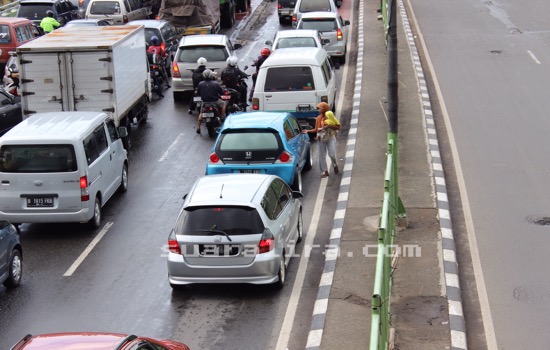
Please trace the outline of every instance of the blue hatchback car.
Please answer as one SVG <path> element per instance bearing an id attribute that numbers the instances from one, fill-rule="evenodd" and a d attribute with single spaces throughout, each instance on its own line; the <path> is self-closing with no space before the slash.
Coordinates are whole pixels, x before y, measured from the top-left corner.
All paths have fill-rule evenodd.
<path id="1" fill-rule="evenodd" d="M 302 129 L 297 120 L 292 114 L 284 112 L 251 112 L 249 113 L 237 113 L 229 115 L 224 122 L 214 146 L 206 167 L 206 175 L 232 173 L 252 173 L 271 174 L 279 176 L 296 191 L 302 191 L 301 171 L 312 169 L 312 153 L 309 136 L 302 133 Z"/>

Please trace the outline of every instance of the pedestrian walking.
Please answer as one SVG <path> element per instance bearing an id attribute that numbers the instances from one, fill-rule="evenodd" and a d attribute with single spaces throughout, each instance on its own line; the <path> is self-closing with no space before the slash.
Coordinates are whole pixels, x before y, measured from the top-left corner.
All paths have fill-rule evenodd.
<path id="1" fill-rule="evenodd" d="M 317 116 L 314 129 L 308 130 L 304 130 L 303 133 L 317 133 L 316 138 L 318 142 L 319 165 L 321 173 L 321 178 L 325 178 L 329 176 L 326 159 L 327 153 L 331 160 L 331 164 L 334 170 L 334 174 L 339 174 L 339 169 L 337 164 L 335 144 L 337 132 L 341 129 L 341 124 L 330 110 L 330 106 L 325 102 L 321 102 L 316 106 L 320 114 Z"/>

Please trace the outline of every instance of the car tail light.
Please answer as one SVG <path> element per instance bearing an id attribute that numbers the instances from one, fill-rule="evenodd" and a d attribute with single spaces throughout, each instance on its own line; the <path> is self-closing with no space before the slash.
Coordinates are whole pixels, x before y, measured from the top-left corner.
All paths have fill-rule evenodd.
<path id="1" fill-rule="evenodd" d="M 168 248 L 170 252 L 177 254 L 182 255 L 182 252 L 179 244 L 174 230 L 172 230 L 169 236 L 168 241 Z"/>
<path id="2" fill-rule="evenodd" d="M 252 103 L 252 109 L 255 110 L 259 110 L 259 99 L 257 98 L 253 98 Z"/>
<path id="3" fill-rule="evenodd" d="M 80 179 L 79 184 L 80 182 L 81 196 L 81 201 L 88 201 L 90 198 L 88 188 L 87 177 L 85 176 L 81 176 Z"/>
<path id="4" fill-rule="evenodd" d="M 181 76 L 177 62 L 173 62 L 172 67 L 172 77 L 175 78 L 181 78 Z"/>
<path id="5" fill-rule="evenodd" d="M 218 164 L 220 161 L 220 159 L 218 155 L 214 152 L 210 154 L 209 160 L 209 164 Z"/>
<path id="6" fill-rule="evenodd" d="M 80 7 L 84 6 L 83 5 L 84 0 L 80 0 L 78 1 L 79 7 Z"/>
<path id="7" fill-rule="evenodd" d="M 282 7 L 282 6 L 279 2 L 278 4 L 278 9 L 281 9 Z"/>
<path id="8" fill-rule="evenodd" d="M 337 40 L 339 41 L 343 40 L 342 30 L 341 29 L 337 29 L 336 33 L 337 35 Z"/>
<path id="9" fill-rule="evenodd" d="M 292 158 L 293 158 L 291 154 L 286 151 L 283 151 L 280 155 L 275 163 L 287 163 L 291 162 Z"/>
<path id="10" fill-rule="evenodd" d="M 123 17 L 123 23 L 125 24 L 129 22 L 128 18 L 125 14 Z"/>
<path id="11" fill-rule="evenodd" d="M 150 67 L 154 70 L 158 69 L 158 66 L 154 65 L 153 65 Z"/>
<path id="12" fill-rule="evenodd" d="M 292 15 L 292 22 L 295 23 L 297 22 L 297 18 L 296 15 Z"/>
<path id="13" fill-rule="evenodd" d="M 161 46 L 161 53 L 164 53 L 166 49 L 166 45 L 163 41 L 160 46 Z"/>
<path id="14" fill-rule="evenodd" d="M 274 249 L 274 237 L 270 230 L 269 229 L 265 229 L 260 239 L 260 241 L 258 245 L 258 254 L 266 253 Z"/>

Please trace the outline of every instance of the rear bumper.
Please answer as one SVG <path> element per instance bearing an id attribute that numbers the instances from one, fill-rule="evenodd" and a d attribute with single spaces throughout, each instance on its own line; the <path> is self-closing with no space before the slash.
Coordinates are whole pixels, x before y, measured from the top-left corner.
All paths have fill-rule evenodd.
<path id="1" fill-rule="evenodd" d="M 64 223 L 75 222 L 84 223 L 89 221 L 92 217 L 93 211 L 87 208 L 81 210 L 76 212 L 63 212 L 53 213 L 34 211 L 36 212 L 12 213 L 0 212 L 0 219 L 9 221 L 13 223 Z"/>
<path id="2" fill-rule="evenodd" d="M 245 171 L 250 169 L 259 170 L 263 174 L 267 174 L 276 175 L 283 179 L 287 184 L 292 185 L 294 179 L 294 175 L 298 165 L 294 163 L 286 164 L 271 164 L 261 163 L 259 164 L 253 164 L 249 165 L 245 164 L 223 164 L 219 165 L 207 164 L 206 175 L 221 174 L 241 173 L 241 170 Z"/>
<path id="3" fill-rule="evenodd" d="M 278 279 L 278 274 L 280 258 L 274 251 L 257 255 L 252 263 L 245 265 L 228 265 L 220 266 L 196 265 L 191 265 L 186 262 L 183 255 L 169 253 L 167 262 L 169 283 L 176 285 L 183 285 L 195 283 L 237 283 L 266 284 L 275 283 Z M 205 264 L 207 259 L 216 259 L 214 258 L 205 258 Z"/>
<path id="4" fill-rule="evenodd" d="M 182 78 L 172 78 L 172 90 L 175 92 L 180 92 L 193 91 L 193 87 L 192 80 L 193 79 L 184 77 Z"/>

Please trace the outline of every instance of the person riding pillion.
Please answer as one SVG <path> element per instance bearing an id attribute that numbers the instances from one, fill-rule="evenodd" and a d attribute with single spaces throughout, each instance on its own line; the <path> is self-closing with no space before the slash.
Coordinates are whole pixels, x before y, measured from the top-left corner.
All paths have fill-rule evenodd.
<path id="1" fill-rule="evenodd" d="M 197 68 L 193 70 L 192 76 L 193 90 L 196 91 L 200 82 L 204 80 L 203 72 L 206 70 L 206 66 L 207 62 L 206 58 L 202 57 L 200 57 L 197 61 L 198 68 L 197 66 Z M 196 107 L 196 103 L 193 98 L 195 96 L 191 95 L 190 107 L 187 113 L 191 114 Z"/>
<path id="2" fill-rule="evenodd" d="M 241 79 L 245 79 L 248 78 L 248 74 L 239 69 L 238 65 L 238 58 L 234 56 L 230 56 L 226 61 L 228 65 L 222 70 L 221 77 L 222 82 L 224 83 L 226 87 L 237 90 L 239 93 L 239 99 L 242 104 L 246 104 L 246 100 L 247 88 L 244 84 L 240 84 Z"/>
<path id="3" fill-rule="evenodd" d="M 50 33 L 54 31 L 54 29 L 60 27 L 61 25 L 54 17 L 54 15 L 53 11 L 49 10 L 47 11 L 46 12 L 46 17 L 44 17 L 41 21 L 40 26 L 45 33 Z"/>
<path id="4" fill-rule="evenodd" d="M 197 90 L 197 94 L 200 96 L 203 103 L 202 106 L 206 103 L 216 103 L 222 119 L 223 121 L 225 118 L 225 102 L 220 98 L 224 94 L 224 90 L 216 80 L 215 74 L 210 69 L 206 69 L 203 73 L 204 80 L 198 84 Z M 200 135 L 200 126 L 202 119 L 202 109 L 198 117 L 196 133 Z"/>
<path id="5" fill-rule="evenodd" d="M 257 77 L 259 71 L 261 66 L 264 62 L 270 55 L 271 54 L 271 50 L 269 48 L 265 47 L 263 48 L 262 48 L 260 52 L 260 56 L 256 59 L 252 65 L 256 68 L 256 70 L 252 75 L 253 84 L 252 88 L 250 92 L 249 101 L 251 101 L 253 96 L 255 86 Z"/>

